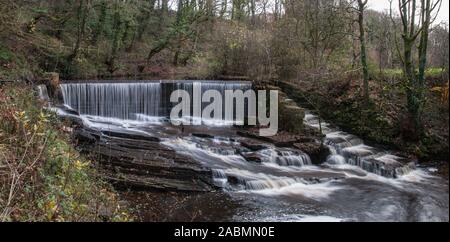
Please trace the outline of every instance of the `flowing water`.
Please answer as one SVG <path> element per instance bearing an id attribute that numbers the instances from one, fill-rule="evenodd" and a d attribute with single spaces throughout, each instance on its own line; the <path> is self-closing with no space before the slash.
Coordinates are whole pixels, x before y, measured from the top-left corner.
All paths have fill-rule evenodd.
<path id="1" fill-rule="evenodd" d="M 231 212 L 233 221 L 449 221 L 449 200 L 448 181 L 433 175 L 431 170 L 414 166 L 411 162 L 388 151 L 366 145 L 356 136 L 343 132 L 327 123 L 320 124 L 325 136 L 325 143 L 331 149 L 331 155 L 319 165 L 313 165 L 309 156 L 299 149 L 279 148 L 265 142 L 257 152 L 241 146 L 241 141 L 249 139 L 238 135 L 234 127 L 227 125 L 227 121 L 213 120 L 202 120 L 203 126 L 193 128 L 212 136 L 198 137 L 187 134 L 175 135 L 170 131 L 176 128 L 167 123 L 167 116 L 173 106 L 168 98 L 172 90 L 183 89 L 191 93 L 195 85 L 202 85 L 202 93 L 208 89 L 214 89 L 222 93 L 226 90 L 247 89 L 251 87 L 249 83 L 241 82 L 187 81 L 175 82 L 99 83 L 71 83 L 62 85 L 65 105 L 79 112 L 85 125 L 98 129 L 135 133 L 160 137 L 163 144 L 181 154 L 188 155 L 213 171 L 214 181 L 239 207 Z M 312 112 L 307 112 L 304 123 L 314 128 L 319 128 L 319 119 Z M 248 155 L 258 157 L 258 161 L 248 161 Z M 223 208 L 217 207 L 215 213 L 220 213 Z M 393 165 L 396 169 L 385 169 Z"/>

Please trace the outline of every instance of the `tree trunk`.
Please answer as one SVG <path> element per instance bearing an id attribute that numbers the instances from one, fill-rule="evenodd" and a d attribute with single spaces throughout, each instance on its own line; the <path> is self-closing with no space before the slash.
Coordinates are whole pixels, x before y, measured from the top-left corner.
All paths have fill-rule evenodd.
<path id="1" fill-rule="evenodd" d="M 79 0 L 79 4 L 77 10 L 77 18 L 78 22 L 77 29 L 77 39 L 73 50 L 71 54 L 68 58 L 69 62 L 71 62 L 78 56 L 79 50 L 81 47 L 81 43 L 84 39 L 85 32 L 86 26 L 86 20 L 88 13 L 88 4 L 90 3 L 83 1 L 85 0 Z"/>
<path id="2" fill-rule="evenodd" d="M 369 91 L 369 76 L 367 60 L 366 47 L 365 31 L 364 26 L 364 12 L 366 4 L 367 4 L 367 0 L 358 0 L 358 20 L 360 36 L 360 42 L 361 54 L 360 52 L 361 61 L 363 76 L 364 99 L 366 105 L 369 101 L 370 96 Z"/>

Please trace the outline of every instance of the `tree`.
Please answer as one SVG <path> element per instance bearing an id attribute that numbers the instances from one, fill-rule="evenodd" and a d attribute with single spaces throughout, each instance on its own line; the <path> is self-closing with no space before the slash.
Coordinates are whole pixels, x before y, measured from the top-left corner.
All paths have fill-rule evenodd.
<path id="1" fill-rule="evenodd" d="M 103 33 L 104 27 L 106 22 L 108 6 L 107 1 L 102 1 L 100 4 L 100 12 L 99 16 L 98 21 L 95 28 L 92 39 L 92 45 L 96 45 L 99 38 Z"/>
<path id="2" fill-rule="evenodd" d="M 441 24 L 434 27 L 430 35 L 429 48 L 429 64 L 433 67 L 437 67 L 441 68 L 444 72 L 443 81 L 448 80 L 449 62 L 449 33 L 448 24 Z"/>
<path id="3" fill-rule="evenodd" d="M 297 23 L 296 25 L 303 23 L 302 29 L 301 42 L 305 51 L 309 54 L 312 64 L 312 69 L 316 71 L 325 68 L 329 59 L 339 46 L 342 46 L 342 40 L 347 37 L 346 10 L 347 7 L 344 3 L 331 0 L 319 1 L 321 0 L 307 0 L 299 2 L 303 5 L 299 7 L 302 20 Z"/>
<path id="4" fill-rule="evenodd" d="M 86 30 L 87 22 L 88 17 L 91 6 L 91 1 L 89 0 L 78 0 L 77 15 L 77 36 L 76 40 L 75 45 L 72 52 L 69 56 L 68 59 L 70 64 L 76 57 L 77 57 L 82 43 L 85 39 Z"/>
<path id="5" fill-rule="evenodd" d="M 137 39 L 138 41 L 142 41 L 145 32 L 149 23 L 149 21 L 155 9 L 156 0 L 147 0 L 142 6 L 142 12 L 138 20 Z"/>
<path id="6" fill-rule="evenodd" d="M 364 19 L 364 13 L 368 0 L 357 0 L 357 4 L 358 8 L 357 7 L 358 19 L 359 30 L 360 50 L 360 56 L 363 75 L 364 97 L 365 102 L 368 103 L 369 101 L 370 96 L 369 91 L 369 75 L 367 59 L 366 48 L 365 26 Z"/>
<path id="7" fill-rule="evenodd" d="M 427 53 L 430 29 L 431 25 L 436 17 L 432 15 L 438 13 L 441 5 L 441 0 L 398 0 L 398 3 L 402 36 L 402 46 L 397 45 L 398 54 L 401 60 L 404 74 L 406 81 L 407 107 L 412 127 L 413 134 L 412 138 L 417 139 L 421 138 L 424 134 L 423 119 L 423 113 L 425 82 L 425 72 L 427 60 Z M 414 57 L 414 47 L 418 41 L 418 44 L 416 52 L 418 61 L 416 63 Z M 391 19 L 395 22 L 392 12 L 392 1 L 391 4 Z"/>

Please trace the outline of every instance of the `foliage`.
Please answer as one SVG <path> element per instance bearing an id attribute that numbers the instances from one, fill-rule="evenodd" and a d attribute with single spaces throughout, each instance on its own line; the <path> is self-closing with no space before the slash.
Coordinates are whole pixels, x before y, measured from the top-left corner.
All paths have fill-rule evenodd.
<path id="1" fill-rule="evenodd" d="M 442 86 L 437 86 L 432 88 L 431 91 L 439 93 L 441 97 L 441 102 L 443 105 L 447 105 L 448 108 L 449 100 L 449 83 L 448 81 L 446 85 L 441 87 Z"/>
<path id="2" fill-rule="evenodd" d="M 192 58 L 192 63 L 188 64 L 188 67 L 190 71 L 190 75 L 195 78 L 198 79 L 207 79 L 217 77 L 220 72 L 222 67 L 222 63 L 218 61 L 219 59 L 214 56 L 210 55 L 212 54 L 208 52 L 204 53 L 201 53 Z"/>
<path id="3" fill-rule="evenodd" d="M 122 221 L 130 219 L 125 210 L 119 205 L 117 196 L 109 185 L 101 180 L 94 169 L 94 164 L 80 156 L 67 142 L 67 137 L 61 134 L 62 125 L 49 113 L 38 104 L 31 88 L 21 83 L 0 86 L 0 116 L 2 121 L 0 125 L 0 220 L 5 221 L 99 221 L 103 220 L 114 221 Z"/>
<path id="4" fill-rule="evenodd" d="M 384 79 L 382 78 L 388 79 L 401 80 L 403 77 L 403 70 L 399 68 L 388 68 L 384 69 L 380 72 L 381 71 L 374 69 L 376 68 L 371 68 L 371 76 L 376 79 Z M 442 79 L 442 76 L 445 75 L 445 70 L 444 70 L 440 68 L 428 68 L 425 72 L 425 78 L 430 80 L 437 79 Z"/>

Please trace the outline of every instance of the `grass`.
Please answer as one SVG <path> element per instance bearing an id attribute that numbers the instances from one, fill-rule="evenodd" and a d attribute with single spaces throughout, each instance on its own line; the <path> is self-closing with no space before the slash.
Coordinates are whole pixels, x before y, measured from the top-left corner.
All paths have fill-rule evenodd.
<path id="1" fill-rule="evenodd" d="M 399 79 L 403 78 L 403 70 L 399 68 L 389 68 L 387 69 L 383 69 L 381 73 L 382 76 L 389 79 Z M 442 78 L 446 71 L 441 68 L 428 68 L 425 73 L 425 77 L 427 78 L 434 79 Z M 372 71 L 372 72 L 374 76 L 380 76 L 380 70 Z"/>

